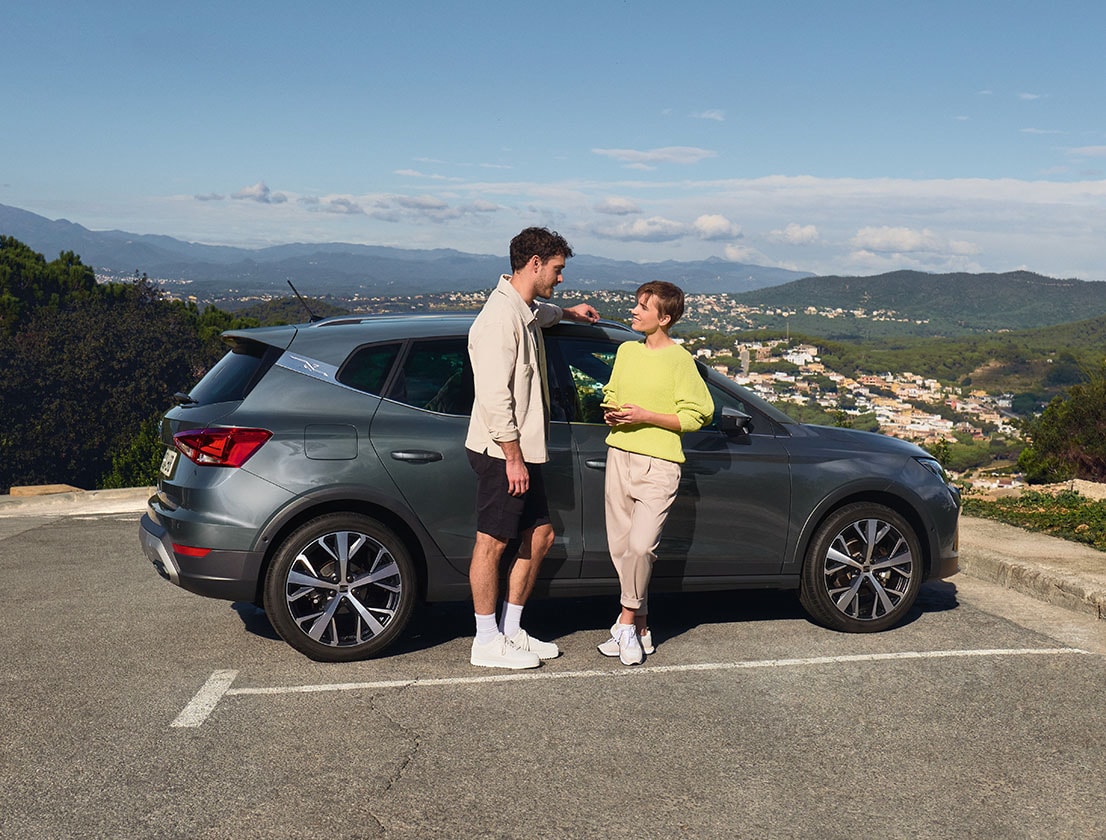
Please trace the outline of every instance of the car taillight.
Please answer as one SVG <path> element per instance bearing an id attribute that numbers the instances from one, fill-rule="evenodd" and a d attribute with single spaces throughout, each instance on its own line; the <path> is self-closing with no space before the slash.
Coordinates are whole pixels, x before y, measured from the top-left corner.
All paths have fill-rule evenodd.
<path id="1" fill-rule="evenodd" d="M 173 436 L 175 445 L 185 456 L 198 465 L 240 467 L 268 440 L 272 437 L 272 432 L 264 429 L 227 427 L 182 431 Z"/>
<path id="2" fill-rule="evenodd" d="M 174 543 L 172 547 L 175 554 L 192 557 L 205 557 L 211 552 L 211 548 L 198 547 L 182 545 Z"/>

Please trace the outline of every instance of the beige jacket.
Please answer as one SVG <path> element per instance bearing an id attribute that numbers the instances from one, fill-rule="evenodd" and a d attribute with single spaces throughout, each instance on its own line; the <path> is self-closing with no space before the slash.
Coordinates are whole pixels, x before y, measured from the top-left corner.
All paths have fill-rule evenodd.
<path id="1" fill-rule="evenodd" d="M 549 396 L 545 364 L 545 352 L 541 329 L 559 322 L 564 314 L 560 307 L 538 301 L 529 307 L 511 284 L 509 275 L 503 275 L 471 327 L 469 333 L 468 349 L 474 375 L 475 398 L 465 444 L 468 449 L 503 459 L 505 455 L 497 442 L 518 440 L 525 462 L 542 464 L 548 460 L 546 437 L 549 417 Z"/>

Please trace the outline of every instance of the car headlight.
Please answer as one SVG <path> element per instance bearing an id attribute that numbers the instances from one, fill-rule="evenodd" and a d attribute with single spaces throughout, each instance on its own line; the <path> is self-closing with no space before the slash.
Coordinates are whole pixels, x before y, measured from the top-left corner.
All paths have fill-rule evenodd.
<path id="1" fill-rule="evenodd" d="M 961 491 L 952 481 L 940 463 L 935 458 L 922 456 L 914 458 L 921 466 L 934 475 L 942 482 L 950 495 L 952 503 L 959 509 L 961 502 Z"/>
<path id="2" fill-rule="evenodd" d="M 944 483 L 949 484 L 949 477 L 940 463 L 935 459 L 931 457 L 916 457 L 915 460 L 921 465 L 943 481 Z"/>

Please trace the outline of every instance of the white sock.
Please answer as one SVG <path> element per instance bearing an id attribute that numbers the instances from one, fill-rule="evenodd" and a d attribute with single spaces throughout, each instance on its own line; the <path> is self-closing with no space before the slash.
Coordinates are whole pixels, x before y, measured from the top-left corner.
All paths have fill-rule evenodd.
<path id="1" fill-rule="evenodd" d="M 503 606 L 501 632 L 509 638 L 513 637 L 520 630 L 521 624 L 521 617 L 523 610 L 523 606 L 505 602 Z"/>
<path id="2" fill-rule="evenodd" d="M 499 633 L 496 622 L 496 616 L 493 614 L 487 615 L 475 614 L 476 628 L 476 642 L 479 644 L 486 644 L 494 639 Z"/>

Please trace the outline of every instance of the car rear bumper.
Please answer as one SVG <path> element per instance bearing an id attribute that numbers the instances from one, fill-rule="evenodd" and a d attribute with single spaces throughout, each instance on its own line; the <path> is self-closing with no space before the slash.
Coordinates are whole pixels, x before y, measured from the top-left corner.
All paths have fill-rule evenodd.
<path id="1" fill-rule="evenodd" d="M 261 553 L 212 549 L 202 556 L 190 556 L 176 552 L 168 532 L 147 511 L 141 519 L 139 538 L 144 553 L 160 576 L 181 588 L 206 597 L 225 600 L 254 602 L 258 594 L 258 580 L 263 559 Z"/>

